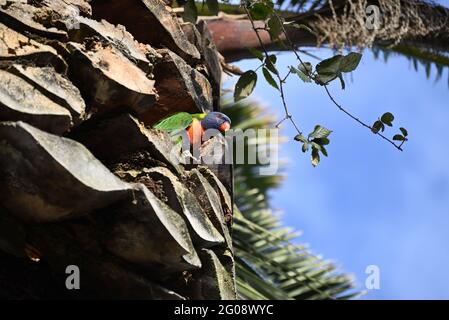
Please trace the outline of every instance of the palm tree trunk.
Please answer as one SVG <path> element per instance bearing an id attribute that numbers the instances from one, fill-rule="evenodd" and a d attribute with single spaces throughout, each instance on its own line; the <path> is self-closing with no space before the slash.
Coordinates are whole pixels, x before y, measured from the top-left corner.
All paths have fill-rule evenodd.
<path id="1" fill-rule="evenodd" d="M 188 166 L 177 162 L 169 134 L 151 129 L 153 123 L 173 113 L 181 111 L 196 113 L 219 109 L 220 68 L 217 52 L 208 42 L 206 30 L 193 28 L 189 35 L 182 29 L 175 15 L 160 0 L 139 0 L 127 1 L 43 0 L 26 3 L 6 1 L 0 8 L 0 217 L 0 296 L 4 298 L 49 298 L 234 299 L 236 295 L 234 275 L 234 256 L 230 238 L 232 215 L 232 182 L 226 180 L 233 175 L 226 165 L 209 168 L 202 164 Z M 79 286 L 70 291 L 66 286 L 71 270 L 79 270 Z M 215 173 L 219 173 L 225 180 L 218 179 Z"/>
<path id="2" fill-rule="evenodd" d="M 370 47 L 377 45 L 393 47 L 397 45 L 417 47 L 447 52 L 449 48 L 449 10 L 444 7 L 423 1 L 395 0 L 382 0 L 378 1 L 362 0 L 334 0 L 317 9 L 300 14 L 285 12 L 279 13 L 287 21 L 291 21 L 309 26 L 314 31 L 315 35 L 303 29 L 286 26 L 287 35 L 294 44 L 299 47 L 328 45 L 333 48 L 341 48 L 345 46 Z M 207 17 L 206 21 L 220 53 L 225 56 L 226 61 L 234 61 L 252 57 L 246 48 L 260 48 L 260 44 L 249 20 L 239 15 L 223 15 L 216 18 Z M 380 24 L 378 29 L 368 29 L 366 23 L 368 15 L 365 9 L 371 5 L 377 5 L 380 10 Z M 266 48 L 270 50 L 286 50 L 276 41 L 271 39 L 267 31 L 260 30 L 259 33 Z M 265 23 L 256 20 L 256 27 L 263 27 Z"/>

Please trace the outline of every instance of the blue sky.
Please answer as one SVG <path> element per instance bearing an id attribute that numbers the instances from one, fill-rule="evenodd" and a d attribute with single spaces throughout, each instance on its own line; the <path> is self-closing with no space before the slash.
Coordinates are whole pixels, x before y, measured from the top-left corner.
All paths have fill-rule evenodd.
<path id="1" fill-rule="evenodd" d="M 400 152 L 340 112 L 328 99 L 323 88 L 292 78 L 286 83 L 286 98 L 292 113 L 304 132 L 310 132 L 317 123 L 333 130 L 328 148 L 329 158 L 323 158 L 317 169 L 310 165 L 310 156 L 302 154 L 299 144 L 291 139 L 281 147 L 281 157 L 289 160 L 285 172 L 286 178 L 281 187 L 270 195 L 272 207 L 282 210 L 284 223 L 304 232 L 298 241 L 309 243 L 313 252 L 333 261 L 344 271 L 355 275 L 360 289 L 364 289 L 366 266 L 374 264 L 380 267 L 380 290 L 369 290 L 364 299 L 449 299 L 449 129 L 449 103 L 448 72 L 446 68 L 440 81 L 434 82 L 435 68 L 430 79 L 426 79 L 423 66 L 416 73 L 408 59 L 392 55 L 387 62 L 375 60 L 370 51 L 365 51 L 359 68 L 346 79 L 347 88 L 343 92 L 337 83 L 330 86 L 335 98 L 351 112 L 370 123 L 383 113 L 390 110 L 395 116 L 394 129 L 386 132 L 392 136 L 400 125 L 408 128 L 410 140 Z M 282 109 L 278 93 L 266 84 L 261 76 L 252 97 L 268 106 L 269 110 L 281 117 Z M 278 68 L 285 71 L 295 61 L 291 52 L 278 55 Z M 252 59 L 237 63 L 244 70 L 257 67 L 257 62 Z M 294 137 L 295 131 L 285 124 L 282 131 L 285 136 Z M 330 57 L 332 51 L 314 51 L 322 57 Z"/>

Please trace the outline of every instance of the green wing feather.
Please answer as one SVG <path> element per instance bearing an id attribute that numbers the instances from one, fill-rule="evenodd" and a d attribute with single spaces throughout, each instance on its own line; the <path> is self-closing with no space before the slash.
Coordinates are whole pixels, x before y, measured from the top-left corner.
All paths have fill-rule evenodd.
<path id="1" fill-rule="evenodd" d="M 193 119 L 192 114 L 190 114 L 186 112 L 179 112 L 164 119 L 157 123 L 157 124 L 153 126 L 156 129 L 158 129 L 166 131 L 170 131 L 186 129 L 193 121 Z"/>

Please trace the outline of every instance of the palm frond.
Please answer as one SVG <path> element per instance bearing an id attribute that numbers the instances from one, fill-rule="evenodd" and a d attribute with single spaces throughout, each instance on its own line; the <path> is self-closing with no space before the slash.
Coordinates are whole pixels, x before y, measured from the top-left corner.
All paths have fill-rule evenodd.
<path id="1" fill-rule="evenodd" d="M 406 45 L 399 45 L 391 48 L 387 48 L 378 46 L 371 49 L 377 59 L 382 51 L 385 62 L 391 54 L 402 55 L 412 62 L 414 68 L 417 72 L 419 69 L 420 64 L 425 72 L 427 78 L 430 78 L 433 68 L 436 72 L 436 80 L 439 80 L 442 76 L 445 70 L 449 70 L 449 57 L 447 53 L 432 49 L 433 48 L 423 48 Z M 448 84 L 449 82 L 449 71 L 448 73 Z"/>
<path id="2" fill-rule="evenodd" d="M 244 299 L 347 299 L 355 297 L 360 293 L 353 291 L 353 282 L 350 276 L 336 272 L 333 264 L 323 260 L 309 252 L 306 246 L 294 244 L 299 234 L 291 229 L 283 226 L 279 219 L 269 207 L 266 195 L 267 191 L 278 186 L 281 180 L 281 176 L 266 177 L 262 179 L 257 176 L 255 169 L 261 165 L 236 165 L 236 180 L 234 192 L 235 200 L 233 237 L 236 259 L 236 280 L 239 298 Z M 231 103 L 225 100 L 222 104 L 222 111 L 229 115 L 234 125 L 241 128 L 265 128 L 274 126 L 274 119 L 265 113 L 263 108 L 253 102 L 247 103 Z M 247 145 L 256 142 L 248 140 Z"/>

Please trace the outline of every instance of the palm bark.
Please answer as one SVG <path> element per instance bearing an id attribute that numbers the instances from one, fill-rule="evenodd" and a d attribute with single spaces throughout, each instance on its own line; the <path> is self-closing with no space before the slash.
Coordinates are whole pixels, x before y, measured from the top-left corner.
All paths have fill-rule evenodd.
<path id="1" fill-rule="evenodd" d="M 221 181 L 217 175 L 233 176 L 229 166 L 184 165 L 178 161 L 170 137 L 167 133 L 151 129 L 151 125 L 162 118 L 180 111 L 196 113 L 219 109 L 219 80 L 221 71 L 216 50 L 212 46 L 204 47 L 206 33 L 193 29 L 196 41 L 188 37 L 169 7 L 159 0 L 106 1 L 64 0 L 41 0 L 25 2 L 0 1 L 0 182 L 0 298 L 46 298 L 235 299 L 234 258 L 230 235 L 232 211 L 232 190 L 228 181 Z M 66 268 L 75 264 L 81 272 L 79 291 L 65 288 Z M 218 140 L 208 140 L 209 147 Z"/>

